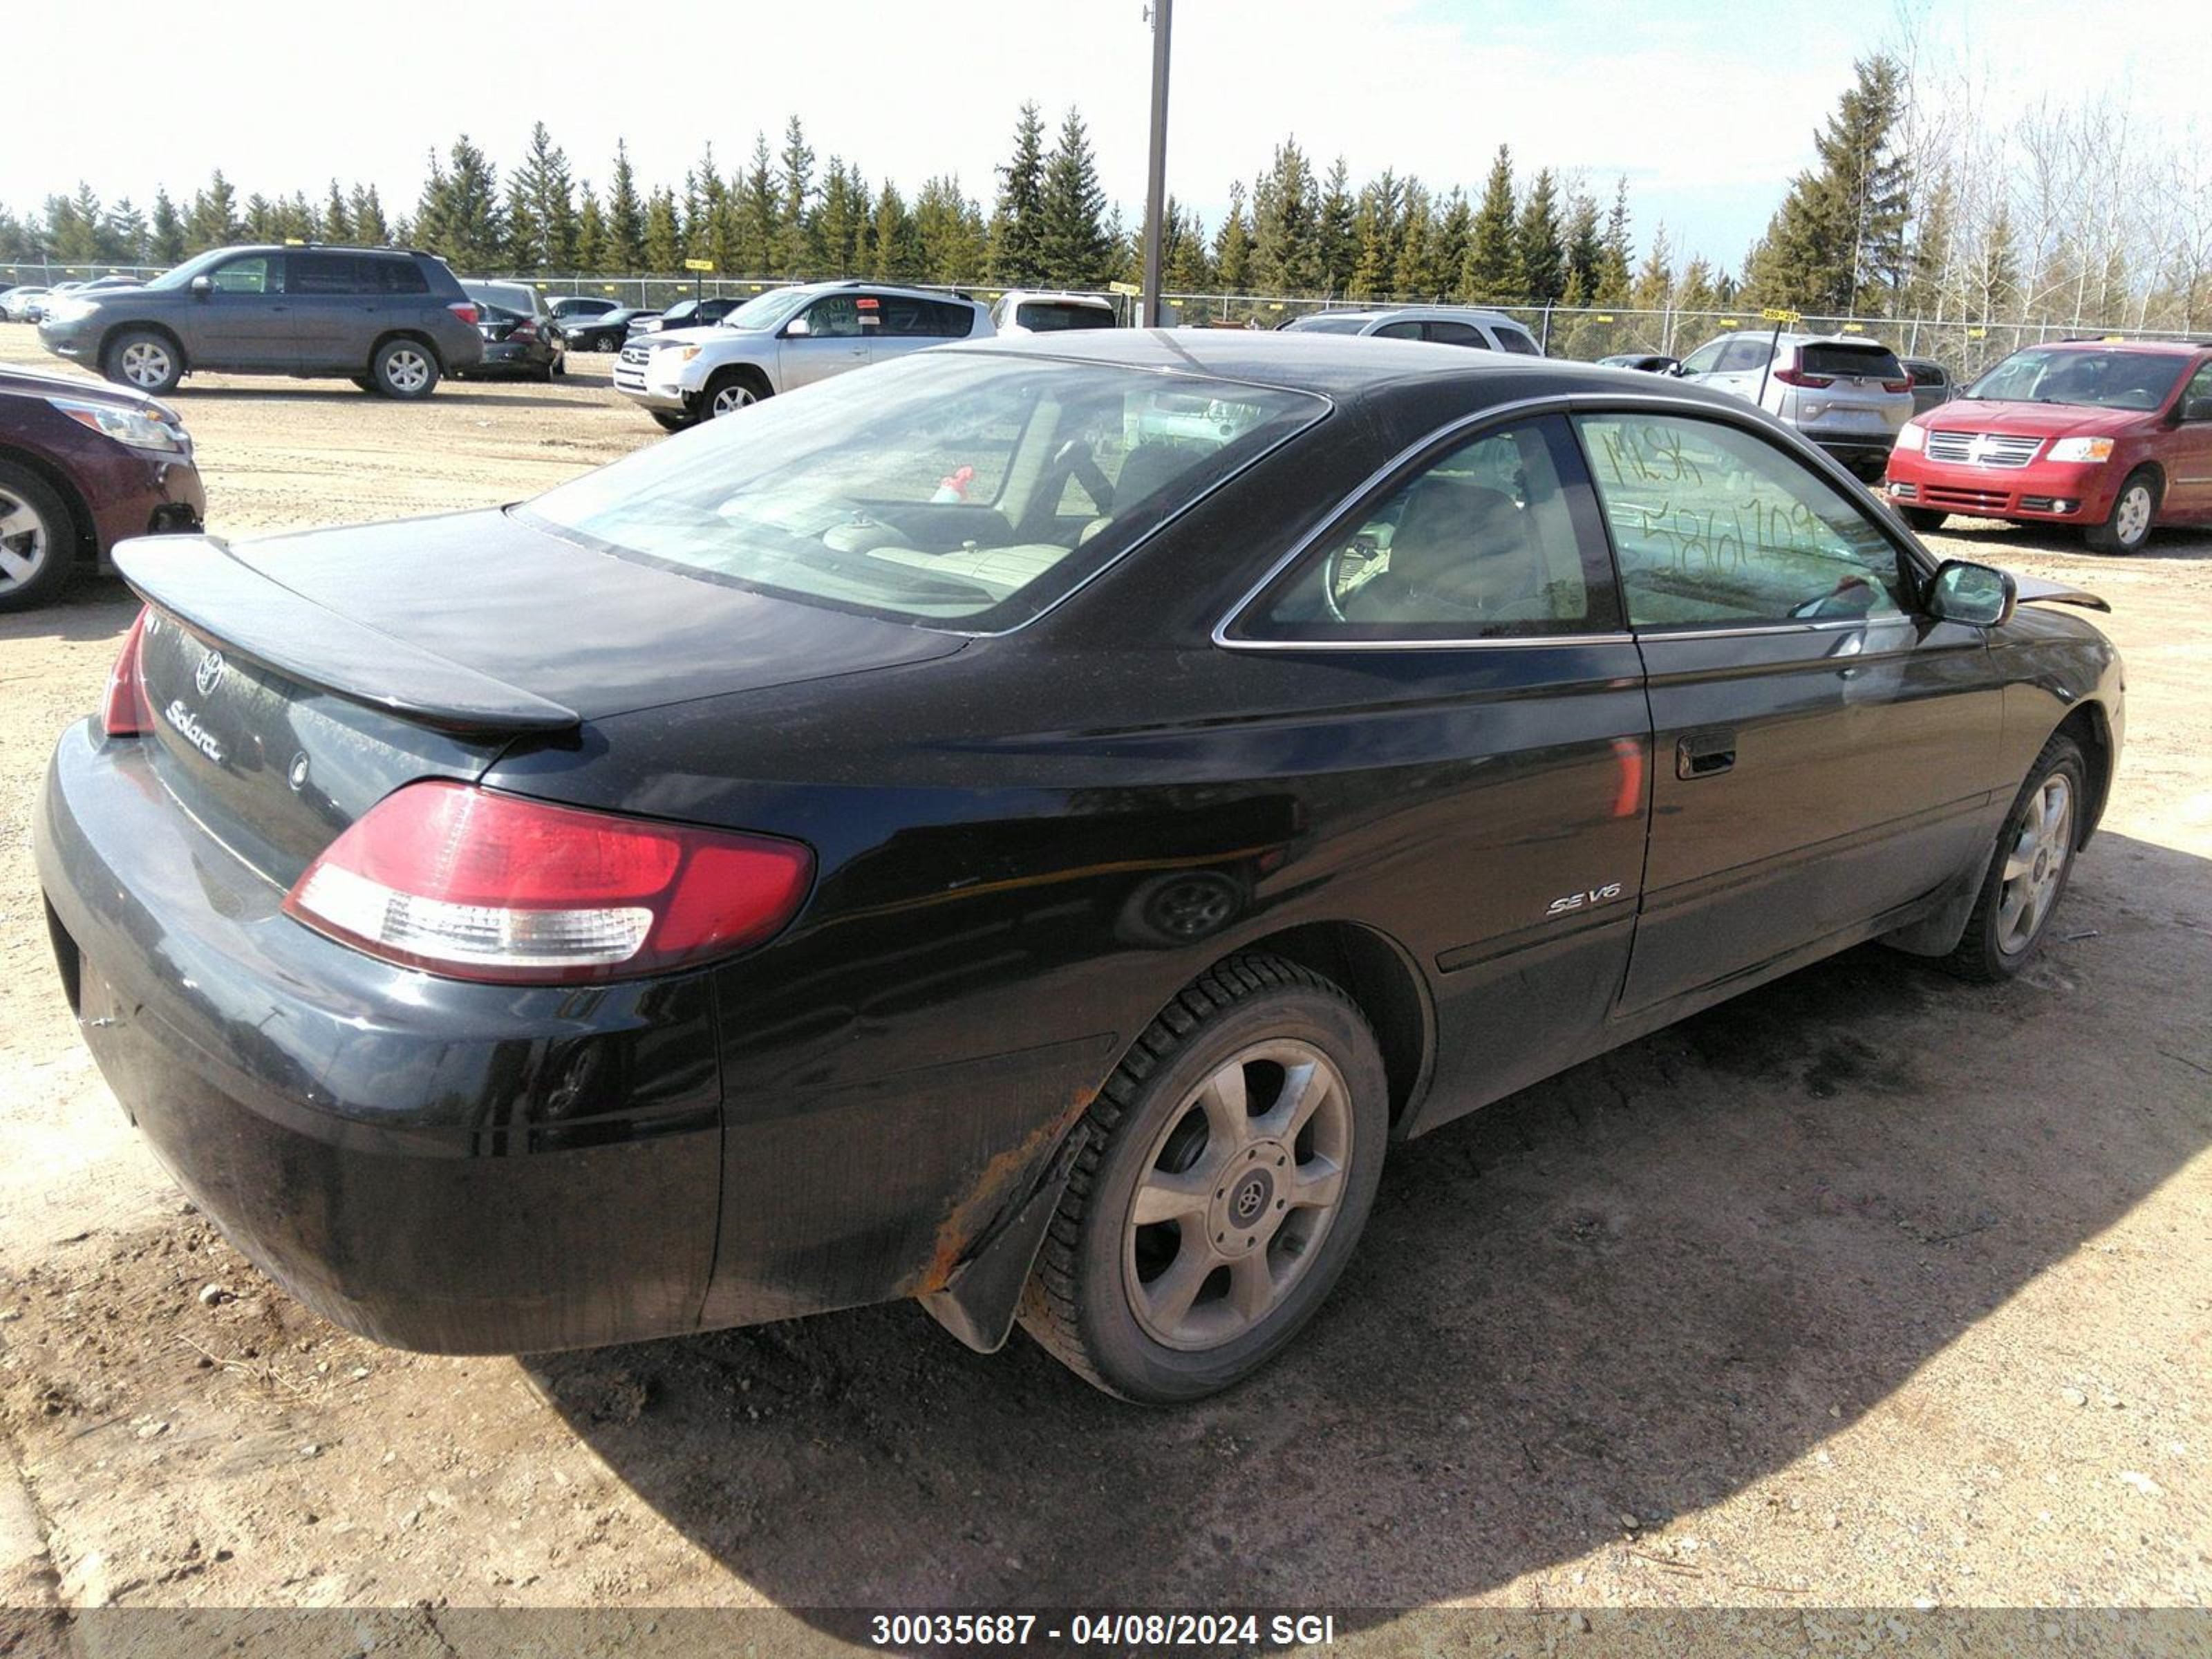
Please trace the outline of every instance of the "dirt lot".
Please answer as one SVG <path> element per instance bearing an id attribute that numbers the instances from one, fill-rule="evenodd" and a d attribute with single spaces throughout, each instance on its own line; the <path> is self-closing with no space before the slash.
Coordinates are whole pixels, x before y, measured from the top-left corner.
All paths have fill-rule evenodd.
<path id="1" fill-rule="evenodd" d="M 2101 589 L 2130 666 L 2129 749 L 2104 833 L 2081 863 L 2051 950 L 2021 983 L 1972 990 L 1875 948 L 1852 953 L 1547 1083 L 1403 1151 L 1346 1283 L 1295 1356 L 1239 1393 L 1191 1411 L 1144 1413 L 1093 1395 L 1021 1338 L 995 1359 L 967 1353 L 911 1305 L 544 1361 L 433 1359 L 380 1350 L 305 1315 L 190 1213 L 130 1133 L 74 1034 L 52 972 L 26 842 L 37 779 L 55 732 L 91 707 L 133 606 L 106 582 L 0 630 L 0 1603 L 335 1606 L 1206 1604 L 1425 1607 L 2205 1604 L 2212 1593 L 2212 537 L 2163 536 L 2138 560 L 2099 562 L 2064 541 L 1988 528 L 1946 548 Z M 198 439 L 217 529 L 240 533 L 507 501 L 659 436 L 606 388 L 605 356 L 559 387 L 448 386 L 416 408 L 318 383 L 196 381 L 175 397 Z M 0 327 L 0 360 L 40 361 L 29 330 Z"/>

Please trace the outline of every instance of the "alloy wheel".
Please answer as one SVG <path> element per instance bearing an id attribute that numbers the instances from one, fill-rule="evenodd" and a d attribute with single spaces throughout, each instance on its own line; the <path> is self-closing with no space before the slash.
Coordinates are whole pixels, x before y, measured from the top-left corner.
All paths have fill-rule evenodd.
<path id="1" fill-rule="evenodd" d="M 418 351 L 406 347 L 391 352 L 385 360 L 385 374 L 387 383 L 392 389 L 403 392 L 420 391 L 427 383 L 429 371 L 427 359 Z"/>
<path id="2" fill-rule="evenodd" d="M 0 488 L 0 594 L 9 592 L 33 580 L 44 566 L 51 550 L 51 532 L 39 511 L 29 502 Z"/>
<path id="3" fill-rule="evenodd" d="M 2018 955 L 2033 943 L 2055 901 L 2064 876 L 2073 842 L 2074 791 L 2065 774 L 2054 771 L 2025 805 L 2002 872 L 1996 927 L 1999 948 L 2008 955 Z"/>
<path id="4" fill-rule="evenodd" d="M 2131 546 L 2143 538 L 2148 533 L 2153 510 L 2152 492 L 2147 483 L 2136 483 L 2127 488 L 2121 498 L 2114 521 L 2114 532 L 2120 542 Z"/>
<path id="5" fill-rule="evenodd" d="M 142 339 L 131 342 L 121 352 L 119 361 L 122 375 L 131 384 L 143 389 L 158 388 L 165 384 L 170 376 L 172 360 L 167 349 L 155 341 Z"/>
<path id="6" fill-rule="evenodd" d="M 1216 1348 L 1250 1331 L 1282 1304 L 1310 1265 L 1343 1203 L 1354 1121 L 1349 1091 L 1335 1065 L 1318 1048 L 1298 1040 L 1273 1040 L 1245 1048 L 1215 1070 L 1171 1114 L 1145 1166 L 1123 1227 L 1124 1279 L 1131 1310 L 1145 1332 L 1167 1346 L 1190 1352 Z"/>
<path id="7" fill-rule="evenodd" d="M 750 386 L 737 385 L 722 387 L 714 393 L 710 402 L 710 416 L 717 417 L 733 413 L 758 401 L 755 393 Z"/>

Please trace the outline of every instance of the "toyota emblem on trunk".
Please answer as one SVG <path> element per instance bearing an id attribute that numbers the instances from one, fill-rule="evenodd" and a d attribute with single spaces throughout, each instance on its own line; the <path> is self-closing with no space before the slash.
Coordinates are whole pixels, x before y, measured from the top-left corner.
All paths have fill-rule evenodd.
<path id="1" fill-rule="evenodd" d="M 195 684 L 202 696 L 210 696 L 220 681 L 225 667 L 224 659 L 219 651 L 210 650 L 204 658 L 196 672 Z"/>

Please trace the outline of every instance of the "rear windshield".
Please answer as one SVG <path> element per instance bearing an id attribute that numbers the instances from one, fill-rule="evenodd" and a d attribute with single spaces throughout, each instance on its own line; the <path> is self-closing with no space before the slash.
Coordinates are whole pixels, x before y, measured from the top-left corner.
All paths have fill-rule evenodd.
<path id="1" fill-rule="evenodd" d="M 2191 360 L 2181 356 L 2137 351 L 2030 348 L 2012 354 L 1980 378 L 1965 394 L 1970 399 L 2032 402 L 2145 410 L 2162 406 Z"/>
<path id="2" fill-rule="evenodd" d="M 1109 307 L 1076 303 L 1033 301 L 1019 303 L 1016 312 L 1017 325 L 1036 332 L 1110 328 L 1115 325 L 1115 315 Z"/>
<path id="3" fill-rule="evenodd" d="M 1888 380 L 1904 380 L 1905 371 L 1893 351 L 1873 343 L 1814 343 L 1801 346 L 1801 368 L 1806 374 L 1837 377 L 1862 377 Z"/>
<path id="4" fill-rule="evenodd" d="M 462 286 L 471 298 L 489 306 L 521 315 L 534 314 L 533 291 L 517 284 L 493 283 L 467 283 Z"/>
<path id="5" fill-rule="evenodd" d="M 993 632 L 1025 621 L 1243 465 L 1328 412 L 1325 400 L 1300 392 L 1109 366 L 961 351 L 921 354 L 778 398 L 564 484 L 514 510 L 530 522 L 598 548 L 708 580 L 925 624 Z"/>

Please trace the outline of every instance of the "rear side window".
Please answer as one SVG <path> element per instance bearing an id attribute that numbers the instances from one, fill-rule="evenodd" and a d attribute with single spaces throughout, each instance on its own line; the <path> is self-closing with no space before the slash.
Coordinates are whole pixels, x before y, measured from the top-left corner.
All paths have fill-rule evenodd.
<path id="1" fill-rule="evenodd" d="M 1262 641 L 1387 642 L 1542 636 L 1613 630 L 1620 620 L 1593 503 L 1565 424 L 1555 416 L 1492 430 L 1449 449 L 1328 532 L 1302 563 L 1239 621 L 1237 635 Z"/>
<path id="2" fill-rule="evenodd" d="M 1426 325 L 1428 338 L 1433 342 L 1481 349 L 1489 349 L 1489 342 L 1480 331 L 1466 324 L 1446 320 L 1431 320 Z"/>
<path id="3" fill-rule="evenodd" d="M 913 296 L 884 295 L 874 315 L 880 317 L 879 331 L 888 336 L 955 338 L 965 337 L 969 331 L 972 313 L 963 306 Z M 863 311 L 864 324 L 871 313 Z"/>
<path id="4" fill-rule="evenodd" d="M 1877 345 L 1815 342 L 1800 348 L 1801 367 L 1807 374 L 1839 378 L 1859 377 L 1888 380 L 1904 380 L 1905 370 L 1893 352 Z"/>
<path id="5" fill-rule="evenodd" d="M 1516 328 L 1499 327 L 1496 331 L 1499 343 L 1505 351 L 1510 353 L 1541 356 L 1541 349 L 1532 337 Z"/>
<path id="6" fill-rule="evenodd" d="M 1423 325 L 1418 321 L 1401 321 L 1385 325 L 1375 330 L 1374 333 L 1376 337 L 1410 339 L 1423 338 Z"/>
<path id="7" fill-rule="evenodd" d="M 295 253 L 289 257 L 289 293 L 302 295 L 350 295 L 364 291 L 366 285 L 358 269 L 359 261 L 351 254 L 317 251 Z"/>
<path id="8" fill-rule="evenodd" d="M 424 294 L 428 292 L 428 284 L 423 271 L 414 260 L 402 258 L 378 258 L 369 259 L 376 291 L 386 294 Z"/>

